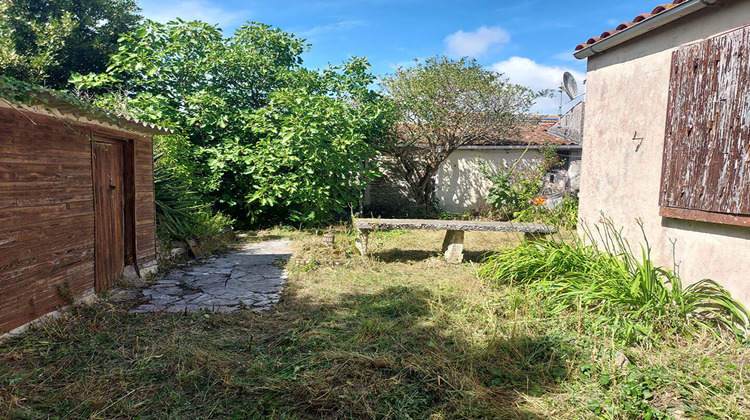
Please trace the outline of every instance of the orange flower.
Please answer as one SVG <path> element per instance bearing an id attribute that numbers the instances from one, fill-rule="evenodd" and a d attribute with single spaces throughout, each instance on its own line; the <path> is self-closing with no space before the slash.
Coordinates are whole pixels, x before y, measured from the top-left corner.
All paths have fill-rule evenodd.
<path id="1" fill-rule="evenodd" d="M 536 205 L 545 205 L 547 200 L 547 199 L 542 197 L 538 197 L 533 200 L 533 204 Z"/>

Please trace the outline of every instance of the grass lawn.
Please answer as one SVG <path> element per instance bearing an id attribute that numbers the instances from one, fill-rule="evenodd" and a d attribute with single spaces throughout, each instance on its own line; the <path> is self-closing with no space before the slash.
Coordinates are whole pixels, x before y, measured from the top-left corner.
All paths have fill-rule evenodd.
<path id="1" fill-rule="evenodd" d="M 273 310 L 261 313 L 244 311 L 228 314 L 127 314 L 133 302 L 115 304 L 105 301 L 72 309 L 65 317 L 0 343 L 0 418 L 407 418 L 451 419 L 456 418 L 750 418 L 749 347 L 704 335 L 688 341 L 678 338 L 657 348 L 617 348 L 609 338 L 592 334 L 595 329 L 587 315 L 575 310 L 552 316 L 545 312 L 544 297 L 529 295 L 514 286 L 492 286 L 476 276 L 477 263 L 447 265 L 438 256 L 443 232 L 377 232 L 371 239 L 372 259 L 362 259 L 351 251 L 352 236 L 340 232 L 335 250 L 324 248 L 321 234 L 278 230 L 261 232 L 261 236 L 292 236 L 297 255 L 287 263 L 291 274 L 280 303 Z M 515 234 L 469 232 L 466 236 L 466 259 L 479 261 L 483 253 L 518 243 Z"/>

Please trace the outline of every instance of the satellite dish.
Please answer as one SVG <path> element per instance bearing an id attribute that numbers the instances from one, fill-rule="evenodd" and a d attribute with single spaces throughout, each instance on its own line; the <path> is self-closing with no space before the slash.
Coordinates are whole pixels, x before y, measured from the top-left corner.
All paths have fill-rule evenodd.
<path id="1" fill-rule="evenodd" d="M 569 72 L 565 72 L 563 76 L 563 83 L 562 88 L 564 92 L 568 95 L 571 100 L 578 96 L 578 89 L 576 81 L 573 75 Z"/>

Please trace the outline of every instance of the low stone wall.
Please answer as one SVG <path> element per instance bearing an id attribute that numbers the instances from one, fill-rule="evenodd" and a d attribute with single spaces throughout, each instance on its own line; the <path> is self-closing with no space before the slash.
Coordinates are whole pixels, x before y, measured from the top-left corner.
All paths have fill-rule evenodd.
<path id="1" fill-rule="evenodd" d="M 385 156 L 378 156 L 376 163 L 381 166 L 381 177 L 377 178 L 371 182 L 364 193 L 363 207 L 363 214 L 370 215 L 388 217 L 408 217 L 416 211 L 416 201 L 411 194 L 408 184 L 398 172 L 398 167 L 399 163 L 393 158 Z"/>

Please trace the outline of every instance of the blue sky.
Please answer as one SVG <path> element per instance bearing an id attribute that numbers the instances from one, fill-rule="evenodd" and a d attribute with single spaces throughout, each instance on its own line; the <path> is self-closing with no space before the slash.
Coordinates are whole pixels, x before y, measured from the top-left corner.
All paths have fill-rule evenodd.
<path id="1" fill-rule="evenodd" d="M 368 57 L 374 74 L 392 74 L 397 65 L 409 65 L 416 58 L 422 59 L 442 54 L 454 57 L 471 56 L 487 67 L 505 74 L 512 82 L 528 86 L 536 90 L 558 88 L 564 71 L 572 71 L 582 92 L 585 88 L 582 83 L 585 78 L 585 60 L 574 60 L 572 53 L 576 45 L 642 13 L 649 12 L 660 2 L 645 0 L 619 1 L 612 2 L 529 0 L 525 1 L 443 0 L 290 0 L 264 1 L 241 0 L 139 0 L 145 17 L 162 22 L 178 17 L 188 20 L 200 20 L 219 25 L 227 36 L 248 20 L 269 24 L 306 39 L 312 44 L 311 51 L 303 56 L 306 66 L 312 68 L 326 67 L 328 63 L 339 64 L 351 56 Z M 539 100 L 533 111 L 556 115 L 560 98 Z"/>

